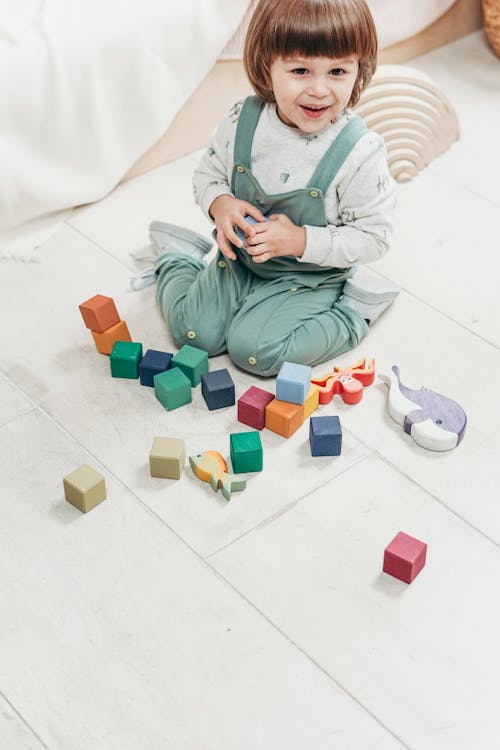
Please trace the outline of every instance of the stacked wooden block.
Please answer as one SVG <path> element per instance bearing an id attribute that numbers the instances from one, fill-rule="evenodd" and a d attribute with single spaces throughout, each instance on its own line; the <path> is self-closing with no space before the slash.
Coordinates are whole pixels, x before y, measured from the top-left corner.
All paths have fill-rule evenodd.
<path id="1" fill-rule="evenodd" d="M 126 323 L 120 318 L 113 298 L 98 294 L 78 305 L 86 327 L 90 329 L 97 349 L 101 353 L 110 355 L 116 341 L 131 341 L 131 337 Z"/>
<path id="2" fill-rule="evenodd" d="M 266 428 L 284 437 L 288 438 L 295 433 L 317 408 L 319 401 L 319 388 L 311 382 L 312 371 L 310 366 L 286 362 L 282 366 L 276 380 L 276 396 L 269 392 L 254 386 L 250 387 L 238 401 L 238 420 L 259 430 Z M 312 455 L 340 455 L 342 436 L 338 417 L 321 416 L 310 418 L 310 442 Z"/>

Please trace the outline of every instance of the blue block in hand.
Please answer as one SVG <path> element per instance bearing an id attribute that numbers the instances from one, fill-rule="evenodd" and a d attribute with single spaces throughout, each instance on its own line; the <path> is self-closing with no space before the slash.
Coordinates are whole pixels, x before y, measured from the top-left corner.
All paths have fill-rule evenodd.
<path id="1" fill-rule="evenodd" d="M 297 404 L 303 404 L 309 392 L 311 386 L 312 368 L 308 366 L 294 363 L 284 362 L 277 376 L 276 385 L 276 398 L 279 400 Z"/>
<path id="2" fill-rule="evenodd" d="M 216 370 L 201 374 L 201 391 L 209 410 L 213 410 L 233 405 L 235 404 L 235 385 L 227 369 Z"/>
<path id="3" fill-rule="evenodd" d="M 310 423 L 309 438 L 312 456 L 337 456 L 341 454 L 342 440 L 342 433 L 339 416 L 319 416 L 310 418 Z"/>
<path id="4" fill-rule="evenodd" d="M 243 243 L 243 249 L 247 249 L 246 239 L 247 239 L 244 231 L 240 227 L 236 226 L 234 228 L 236 233 L 238 237 Z M 247 215 L 243 218 L 247 223 L 252 225 L 260 223 L 252 217 Z M 269 219 L 265 218 L 266 221 L 269 221 Z"/>
<path id="5" fill-rule="evenodd" d="M 154 376 L 169 369 L 173 355 L 174 354 L 155 350 L 148 349 L 139 366 L 140 382 L 142 385 L 154 387 Z"/>

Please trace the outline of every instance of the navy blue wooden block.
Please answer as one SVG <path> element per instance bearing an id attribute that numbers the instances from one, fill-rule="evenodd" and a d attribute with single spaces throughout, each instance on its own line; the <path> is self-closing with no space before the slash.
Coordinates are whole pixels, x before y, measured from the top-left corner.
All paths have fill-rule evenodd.
<path id="1" fill-rule="evenodd" d="M 216 370 L 201 374 L 201 391 L 209 410 L 213 410 L 233 405 L 235 404 L 235 388 L 234 383 L 227 369 Z"/>
<path id="2" fill-rule="evenodd" d="M 174 354 L 155 350 L 148 349 L 141 362 L 139 367 L 140 381 L 141 384 L 147 386 L 154 387 L 154 376 L 169 369 L 173 355 Z"/>
<path id="3" fill-rule="evenodd" d="M 337 456 L 341 454 L 342 440 L 342 433 L 339 416 L 319 416 L 310 418 L 309 438 L 312 456 Z"/>

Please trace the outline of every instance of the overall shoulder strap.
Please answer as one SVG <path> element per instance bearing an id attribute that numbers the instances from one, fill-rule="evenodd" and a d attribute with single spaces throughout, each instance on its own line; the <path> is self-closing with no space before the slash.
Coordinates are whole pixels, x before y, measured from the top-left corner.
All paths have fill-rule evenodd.
<path id="1" fill-rule="evenodd" d="M 318 188 L 325 194 L 334 178 L 352 150 L 361 137 L 367 132 L 367 128 L 364 122 L 359 116 L 355 116 L 354 118 L 350 119 L 332 143 L 323 156 L 315 170 L 307 186 Z"/>
<path id="2" fill-rule="evenodd" d="M 246 168 L 251 169 L 251 150 L 254 133 L 263 108 L 265 104 L 263 100 L 256 96 L 250 96 L 245 99 L 240 112 L 235 136 L 234 155 L 234 164 L 243 164 Z"/>

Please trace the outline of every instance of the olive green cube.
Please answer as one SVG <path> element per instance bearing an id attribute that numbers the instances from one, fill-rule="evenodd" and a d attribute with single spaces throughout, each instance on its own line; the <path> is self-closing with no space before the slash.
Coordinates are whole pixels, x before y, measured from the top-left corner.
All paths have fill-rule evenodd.
<path id="1" fill-rule="evenodd" d="M 208 372 L 208 352 L 189 345 L 184 345 L 173 357 L 171 363 L 171 367 L 178 367 L 190 380 L 192 387 L 196 386 L 200 383 L 202 374 Z"/>
<path id="2" fill-rule="evenodd" d="M 143 355 L 142 343 L 127 341 L 116 341 L 113 347 L 110 357 L 111 375 L 118 378 L 138 379 L 139 375 L 139 365 Z"/>
<path id="3" fill-rule="evenodd" d="M 150 472 L 152 477 L 156 477 L 174 479 L 180 479 L 185 462 L 185 442 L 183 439 L 164 437 L 155 437 L 153 443 L 150 454 Z"/>
<path id="4" fill-rule="evenodd" d="M 177 367 L 173 367 L 172 369 L 165 371 L 154 376 L 154 382 L 155 396 L 167 410 L 172 410 L 192 402 L 191 383 L 187 376 Z"/>
<path id="5" fill-rule="evenodd" d="M 259 431 L 250 431 L 248 432 L 234 433 L 230 435 L 230 452 L 233 471 L 235 473 L 253 472 L 262 471 L 263 465 L 263 452 L 260 433 Z"/>
<path id="6" fill-rule="evenodd" d="M 63 478 L 64 493 L 67 501 L 83 513 L 87 513 L 106 498 L 106 489 L 104 476 L 88 465 L 84 464 Z"/>

